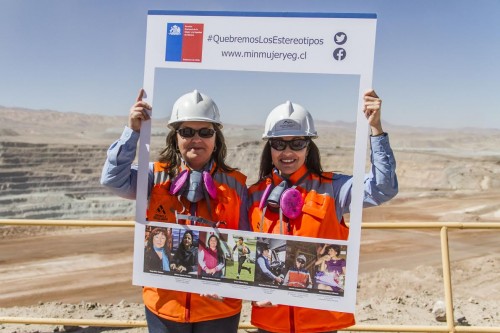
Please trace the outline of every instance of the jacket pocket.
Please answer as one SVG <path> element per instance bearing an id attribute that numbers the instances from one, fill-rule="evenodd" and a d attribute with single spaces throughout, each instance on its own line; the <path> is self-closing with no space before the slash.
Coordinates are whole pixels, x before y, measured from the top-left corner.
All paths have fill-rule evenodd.
<path id="1" fill-rule="evenodd" d="M 315 191 L 311 191 L 306 195 L 304 204 L 302 210 L 303 213 L 310 215 L 318 219 L 323 220 L 325 217 L 328 209 L 329 201 L 326 195 L 319 194 Z"/>

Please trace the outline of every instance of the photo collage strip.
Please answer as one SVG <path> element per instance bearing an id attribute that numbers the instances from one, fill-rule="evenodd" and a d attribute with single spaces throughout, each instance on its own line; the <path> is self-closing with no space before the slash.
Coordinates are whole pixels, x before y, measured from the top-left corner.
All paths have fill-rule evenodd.
<path id="1" fill-rule="evenodd" d="M 145 230 L 144 249 L 144 273 L 167 275 L 194 279 L 211 280 L 220 282 L 302 292 L 334 295 L 343 297 L 346 268 L 347 245 L 311 243 L 303 241 L 279 239 L 268 237 L 249 236 L 249 233 L 227 233 L 195 230 L 184 228 L 163 227 L 148 225 Z"/>

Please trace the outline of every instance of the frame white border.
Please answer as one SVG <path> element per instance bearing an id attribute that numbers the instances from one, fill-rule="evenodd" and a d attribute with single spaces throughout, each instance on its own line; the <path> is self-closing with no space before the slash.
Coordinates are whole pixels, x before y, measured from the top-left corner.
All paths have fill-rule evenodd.
<path id="1" fill-rule="evenodd" d="M 363 182 L 365 173 L 368 133 L 368 125 L 363 113 L 363 93 L 372 87 L 372 82 L 376 26 L 376 14 L 296 13 L 270 13 L 150 11 L 148 15 L 144 77 L 144 88 L 147 94 L 145 101 L 152 105 L 154 88 L 155 72 L 156 68 L 215 69 L 251 71 L 311 73 L 342 74 L 360 75 L 354 157 L 352 197 L 350 219 L 350 231 L 347 243 L 349 248 L 346 267 L 349 277 L 345 283 L 345 297 L 333 310 L 351 312 L 355 310 L 362 214 L 364 190 Z M 203 59 L 202 63 L 182 62 L 168 62 L 164 61 L 166 46 L 166 26 L 168 22 L 203 23 L 207 35 L 213 31 L 229 31 L 233 34 L 246 34 L 255 33 L 255 27 L 282 27 L 278 34 L 288 31 L 293 27 L 310 28 L 305 30 L 305 35 L 323 37 L 324 32 L 333 39 L 333 34 L 339 31 L 349 31 L 349 61 L 331 66 L 321 62 L 314 61 L 298 66 L 288 63 L 271 63 L 272 69 L 264 69 L 261 63 L 257 69 L 252 61 L 244 62 L 240 61 L 237 66 L 205 58 L 212 45 L 203 40 Z M 143 275 L 142 271 L 144 239 L 140 235 L 144 235 L 146 220 L 148 181 L 148 169 L 150 150 L 151 122 L 143 122 L 140 134 L 138 179 L 136 205 L 136 235 L 134 245 L 134 265 L 133 284 L 142 285 Z M 249 27 L 253 27 L 251 31 L 244 30 Z M 232 29 L 223 29 L 229 25 Z"/>

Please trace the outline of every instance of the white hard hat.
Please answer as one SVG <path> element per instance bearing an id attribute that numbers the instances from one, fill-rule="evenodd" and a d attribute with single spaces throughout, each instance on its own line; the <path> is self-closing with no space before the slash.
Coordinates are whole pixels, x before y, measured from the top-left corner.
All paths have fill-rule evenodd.
<path id="1" fill-rule="evenodd" d="M 265 139 L 276 137 L 293 136 L 303 136 L 315 138 L 317 137 L 317 132 L 315 128 L 313 119 L 311 115 L 305 108 L 298 104 L 288 101 L 280 105 L 279 105 L 272 110 L 266 119 L 265 128 L 262 138 Z"/>
<path id="2" fill-rule="evenodd" d="M 296 258 L 296 260 L 299 260 L 300 259 L 304 261 L 304 262 L 308 262 L 307 261 L 306 257 L 302 254 L 299 254 Z"/>
<path id="3" fill-rule="evenodd" d="M 173 106 L 171 116 L 167 126 L 172 127 L 172 125 L 176 123 L 188 121 L 203 121 L 215 123 L 222 127 L 222 125 L 218 108 L 214 101 L 208 96 L 195 90 L 186 94 L 177 99 Z"/>

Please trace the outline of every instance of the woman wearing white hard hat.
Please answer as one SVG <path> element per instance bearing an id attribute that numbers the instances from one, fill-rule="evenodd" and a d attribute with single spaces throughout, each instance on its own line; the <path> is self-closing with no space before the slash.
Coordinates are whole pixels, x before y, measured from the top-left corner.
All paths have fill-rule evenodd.
<path id="1" fill-rule="evenodd" d="M 262 152 L 258 182 L 249 188 L 249 211 L 250 221 L 254 231 L 331 239 L 348 240 L 348 230 L 343 220 L 343 215 L 349 212 L 351 198 L 352 176 L 323 171 L 320 161 L 320 152 L 313 140 L 317 135 L 312 115 L 303 107 L 295 103 L 287 102 L 274 108 L 268 116 L 263 137 L 267 142 Z M 365 179 L 364 207 L 377 206 L 393 198 L 398 193 L 398 184 L 395 172 L 396 162 L 388 138 L 381 125 L 381 101 L 372 89 L 364 94 L 364 113 L 371 129 L 371 170 Z M 355 324 L 353 314 L 280 305 L 276 306 L 265 300 L 258 302 L 252 302 L 252 324 L 258 327 L 260 332 L 332 332 Z"/>
<path id="2" fill-rule="evenodd" d="M 248 230 L 246 176 L 225 164 L 226 148 L 218 108 L 210 97 L 195 90 L 180 97 L 174 104 L 168 126 L 170 130 L 166 139 L 166 145 L 156 163 L 150 163 L 148 195 L 149 195 L 148 220 L 153 221 L 187 224 L 194 223 L 208 223 L 221 228 Z M 216 295 L 205 295 L 155 288 L 145 286 L 143 290 L 143 298 L 146 308 L 146 317 L 150 333 L 186 332 L 192 333 L 237 332 L 242 303 L 239 299 L 221 298 Z M 142 100 L 144 93 L 142 89 L 129 112 L 129 125 L 124 130 L 120 139 L 110 146 L 100 182 L 122 197 L 132 199 L 136 198 L 137 168 L 133 163 L 142 122 L 149 119 L 150 105 Z M 204 219 L 194 219 L 195 215 Z M 185 218 L 176 220 L 180 215 Z"/>

